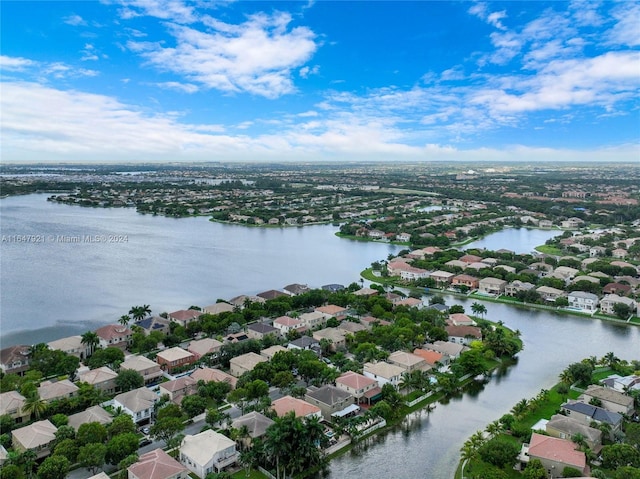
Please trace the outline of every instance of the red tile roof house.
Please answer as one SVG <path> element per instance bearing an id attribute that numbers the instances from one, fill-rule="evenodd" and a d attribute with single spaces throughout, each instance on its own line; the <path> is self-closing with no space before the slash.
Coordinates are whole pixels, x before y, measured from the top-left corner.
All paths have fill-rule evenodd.
<path id="1" fill-rule="evenodd" d="M 448 365 L 450 361 L 449 357 L 439 352 L 435 351 L 428 350 L 422 349 L 415 349 L 412 354 L 422 357 L 429 366 L 434 367 L 438 363 L 444 366 Z"/>
<path id="2" fill-rule="evenodd" d="M 294 330 L 299 330 L 305 327 L 301 321 L 297 319 L 286 316 L 282 316 L 275 319 L 273 323 L 274 327 L 279 330 L 281 336 L 286 336 L 289 331 Z"/>
<path id="3" fill-rule="evenodd" d="M 139 457 L 139 460 L 128 468 L 128 479 L 189 479 L 189 470 L 161 449 L 155 449 Z"/>
<path id="4" fill-rule="evenodd" d="M 112 324 L 99 328 L 94 332 L 98 335 L 100 342 L 100 347 L 104 348 L 111 347 L 115 347 L 125 351 L 131 343 L 132 339 L 132 331 L 127 327 L 117 324 Z"/>
<path id="5" fill-rule="evenodd" d="M 572 441 L 539 434 L 534 432 L 531 437 L 530 444 L 523 444 L 519 458 L 523 465 L 527 463 L 532 459 L 539 459 L 547 472 L 549 478 L 555 479 L 563 476 L 563 471 L 565 467 L 569 467 L 579 470 L 585 477 L 591 473 L 586 463 L 586 458 L 585 453 L 577 450 L 577 445 Z"/>
<path id="6" fill-rule="evenodd" d="M 197 381 L 189 376 L 184 376 L 177 379 L 160 384 L 159 389 L 160 396 L 167 395 L 171 401 L 179 405 L 184 397 L 190 395 L 195 394 L 197 390 Z"/>
<path id="7" fill-rule="evenodd" d="M 315 312 L 323 314 L 326 319 L 330 319 L 332 317 L 339 319 L 346 316 L 347 308 L 331 304 L 324 306 L 315 308 Z"/>
<path id="8" fill-rule="evenodd" d="M 477 289 L 479 285 L 479 280 L 472 276 L 464 274 L 459 274 L 461 275 L 454 276 L 451 284 L 454 286 L 466 286 L 472 289 Z"/>
<path id="9" fill-rule="evenodd" d="M 358 403 L 364 403 L 369 402 L 369 396 L 372 394 L 366 394 L 372 391 L 376 394 L 380 394 L 381 390 L 378 385 L 377 381 L 356 372 L 348 371 L 336 379 L 336 387 L 350 393 L 355 398 Z"/>
<path id="10" fill-rule="evenodd" d="M 203 313 L 197 310 L 190 309 L 188 310 L 180 310 L 167 314 L 170 320 L 179 324 L 184 327 L 185 327 L 190 323 L 197 320 Z"/>
<path id="11" fill-rule="evenodd" d="M 191 365 L 196 361 L 195 356 L 190 352 L 178 347 L 175 347 L 159 352 L 156 357 L 156 362 L 164 369 L 171 373 L 176 369 Z"/>
<path id="12" fill-rule="evenodd" d="M 459 260 L 468 264 L 479 262 L 481 262 L 483 258 L 476 255 L 467 254 L 459 258 Z"/>
<path id="13" fill-rule="evenodd" d="M 305 401 L 288 395 L 273 401 L 272 408 L 278 417 L 283 417 L 292 410 L 297 418 L 316 416 L 318 419 L 322 419 L 322 413 L 320 408 Z"/>

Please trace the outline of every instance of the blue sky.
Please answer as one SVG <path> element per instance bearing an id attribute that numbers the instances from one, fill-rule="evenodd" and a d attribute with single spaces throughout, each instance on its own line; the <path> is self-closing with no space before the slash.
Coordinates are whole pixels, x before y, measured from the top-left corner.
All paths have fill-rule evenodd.
<path id="1" fill-rule="evenodd" d="M 107 0 L 99 1 L 1 1 L 1 151 L 3 162 L 88 161 L 324 161 L 377 160 L 400 161 L 640 161 L 640 1 L 528 2 L 363 1 L 253 2 L 162 0 Z"/>

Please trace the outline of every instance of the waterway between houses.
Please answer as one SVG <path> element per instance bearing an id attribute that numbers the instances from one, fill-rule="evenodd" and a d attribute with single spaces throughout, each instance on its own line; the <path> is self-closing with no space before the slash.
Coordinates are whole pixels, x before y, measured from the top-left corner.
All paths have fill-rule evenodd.
<path id="1" fill-rule="evenodd" d="M 400 249 L 393 245 L 347 241 L 333 236 L 337 228 L 329 225 L 286 229 L 262 229 L 212 223 L 203 218 L 173 219 L 140 215 L 129 209 L 91 209 L 48 203 L 44 194 L 0 199 L 0 221 L 3 239 L 16 235 L 43 235 L 43 242 L 3 241 L 0 262 L 0 344 L 34 343 L 83 332 L 98 325 L 113 321 L 135 304 L 149 304 L 155 312 L 184 308 L 192 304 L 205 305 L 224 298 L 283 286 L 294 281 L 315 286 L 356 281 L 360 270 Z M 330 463 L 329 477 L 336 479 L 357 477 L 450 479 L 454 474 L 461 446 L 468 436 L 508 411 L 520 399 L 533 397 L 540 389 L 550 387 L 567 364 L 592 355 L 601 356 L 610 351 L 624 359 L 640 358 L 640 328 L 486 302 L 487 319 L 504 321 L 512 329 L 520 329 L 525 346 L 515 365 L 495 375 L 489 383 L 430 412 L 416 413 L 394 431 L 373 437 Z M 541 242 L 534 230 L 513 230 L 503 247 L 526 253 Z M 63 237 L 114 235 L 127 236 L 127 241 L 111 243 L 69 243 Z M 462 304 L 468 311 L 473 300 L 447 296 L 447 304 Z"/>

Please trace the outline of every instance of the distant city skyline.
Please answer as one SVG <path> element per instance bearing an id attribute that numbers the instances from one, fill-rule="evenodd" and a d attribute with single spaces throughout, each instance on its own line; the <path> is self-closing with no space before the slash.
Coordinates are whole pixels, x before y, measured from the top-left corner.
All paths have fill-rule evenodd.
<path id="1" fill-rule="evenodd" d="M 107 0 L 76 2 L 1 2 L 1 111 L 0 152 L 4 162 L 11 162 L 298 161 L 541 161 L 640 161 L 640 2 L 559 1 L 555 2 L 392 2 L 374 1 L 242 2 L 207 0 Z"/>

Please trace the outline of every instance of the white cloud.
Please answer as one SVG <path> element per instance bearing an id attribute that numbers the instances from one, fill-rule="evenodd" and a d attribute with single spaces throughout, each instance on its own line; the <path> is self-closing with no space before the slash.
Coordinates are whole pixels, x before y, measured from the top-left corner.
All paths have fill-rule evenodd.
<path id="1" fill-rule="evenodd" d="M 0 70 L 17 71 L 21 71 L 30 66 L 34 66 L 36 63 L 31 60 L 25 58 L 19 57 L 11 57 L 3 55 L 0 55 Z"/>
<path id="2" fill-rule="evenodd" d="M 66 24 L 74 26 L 85 26 L 88 24 L 87 23 L 81 16 L 76 14 L 73 14 L 63 18 L 63 22 Z"/>
<path id="3" fill-rule="evenodd" d="M 129 19 L 141 16 L 150 16 L 165 20 L 169 20 L 180 23 L 191 23 L 197 20 L 197 15 L 193 7 L 182 1 L 178 0 L 113 0 L 113 3 L 121 5 L 120 16 L 123 19 Z"/>
<path id="4" fill-rule="evenodd" d="M 162 70 L 174 72 L 184 76 L 193 82 L 227 92 L 247 92 L 269 98 L 276 98 L 295 90 L 292 80 L 292 69 L 304 64 L 316 50 L 315 34 L 307 27 L 288 27 L 292 19 L 288 13 L 277 12 L 272 15 L 258 14 L 250 16 L 244 24 L 231 25 L 209 18 L 206 23 L 217 31 L 207 32 L 176 24 L 169 24 L 170 33 L 175 37 L 176 47 L 165 47 L 159 43 L 130 41 L 127 46 L 133 51 L 140 53 L 151 64 Z"/>
<path id="5" fill-rule="evenodd" d="M 311 75 L 315 75 L 319 73 L 319 65 L 314 65 L 313 67 L 305 66 L 300 69 L 299 73 L 300 77 L 304 78 L 308 78 Z"/>
<path id="6" fill-rule="evenodd" d="M 187 93 L 194 93 L 199 90 L 198 86 L 189 83 L 169 82 L 162 82 L 158 83 L 152 84 L 160 88 L 181 91 Z"/>
<path id="7" fill-rule="evenodd" d="M 97 50 L 94 46 L 94 45 L 87 43 L 81 51 L 82 55 L 81 60 L 84 61 L 96 61 L 100 58 L 97 54 Z"/>
<path id="8" fill-rule="evenodd" d="M 613 16 L 618 21 L 608 34 L 608 40 L 610 44 L 619 45 L 623 45 L 631 47 L 637 47 L 640 43 L 640 29 L 639 25 L 640 19 L 640 4 L 633 2 L 621 2 L 613 12 Z"/>

